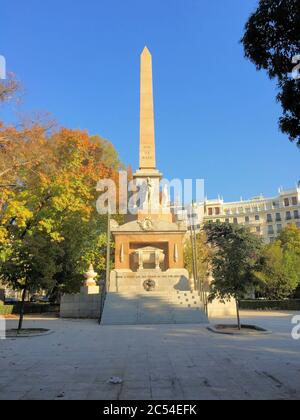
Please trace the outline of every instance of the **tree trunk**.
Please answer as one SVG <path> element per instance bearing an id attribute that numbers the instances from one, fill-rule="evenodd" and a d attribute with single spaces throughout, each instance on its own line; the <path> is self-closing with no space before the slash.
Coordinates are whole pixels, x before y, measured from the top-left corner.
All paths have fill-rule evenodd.
<path id="1" fill-rule="evenodd" d="M 236 303 L 237 319 L 238 329 L 241 330 L 241 325 L 240 314 L 239 303 L 238 299 L 236 299 Z"/>
<path id="2" fill-rule="evenodd" d="M 24 305 L 26 296 L 27 288 L 26 286 L 25 286 L 22 293 L 22 299 L 20 307 L 19 322 L 18 327 L 18 331 L 19 333 L 22 329 L 24 314 Z"/>

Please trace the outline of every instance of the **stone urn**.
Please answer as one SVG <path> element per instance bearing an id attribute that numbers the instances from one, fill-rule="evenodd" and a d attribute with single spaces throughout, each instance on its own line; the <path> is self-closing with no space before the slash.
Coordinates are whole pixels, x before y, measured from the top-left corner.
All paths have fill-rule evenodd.
<path id="1" fill-rule="evenodd" d="M 85 279 L 84 286 L 88 286 L 86 287 L 92 286 L 96 286 L 96 282 L 95 279 L 98 275 L 94 270 L 92 263 L 89 267 L 88 271 L 84 274 Z"/>
<path id="2" fill-rule="evenodd" d="M 152 269 L 161 270 L 160 265 L 164 262 L 165 258 L 164 252 L 160 249 L 155 247 L 147 246 L 149 247 L 144 247 L 136 250 L 134 254 L 134 262 L 138 265 L 138 269 L 139 271 L 147 269 Z"/>

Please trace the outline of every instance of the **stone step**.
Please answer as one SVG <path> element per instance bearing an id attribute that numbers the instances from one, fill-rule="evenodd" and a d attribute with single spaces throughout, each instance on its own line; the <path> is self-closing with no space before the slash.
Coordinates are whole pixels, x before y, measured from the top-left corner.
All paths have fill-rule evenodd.
<path id="1" fill-rule="evenodd" d="M 102 325 L 115 325 L 124 324 L 128 325 L 143 324 L 188 324 L 207 323 L 208 321 L 198 295 L 192 292 L 183 292 L 173 291 L 170 293 L 147 293 L 143 294 L 123 293 L 112 292 L 107 295 L 102 320 Z"/>

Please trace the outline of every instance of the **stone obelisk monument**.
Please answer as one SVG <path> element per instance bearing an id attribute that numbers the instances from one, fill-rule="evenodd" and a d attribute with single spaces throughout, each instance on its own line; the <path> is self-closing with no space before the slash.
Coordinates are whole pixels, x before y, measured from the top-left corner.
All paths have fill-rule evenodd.
<path id="1" fill-rule="evenodd" d="M 145 185 L 148 190 L 148 199 L 147 196 L 142 211 L 138 214 L 144 217 L 145 211 L 152 214 L 154 217 L 154 213 L 159 213 L 159 196 L 160 182 L 162 175 L 156 168 L 155 132 L 154 117 L 153 83 L 152 68 L 152 57 L 147 47 L 145 47 L 141 55 L 140 68 L 140 137 L 139 160 L 139 168 L 134 175 L 137 186 Z M 168 221 L 172 221 L 170 212 Z"/>
<path id="2" fill-rule="evenodd" d="M 156 165 L 152 63 L 152 57 L 146 46 L 141 55 L 140 81 L 140 135 L 139 168 L 133 176 L 137 187 L 146 187 L 146 196 L 136 214 L 128 215 L 126 223 L 120 225 L 112 219 L 111 224 L 111 231 L 115 241 L 115 269 L 110 272 L 110 281 L 107 287 L 108 291 L 102 317 L 102 324 L 132 324 L 201 323 L 207 321 L 199 295 L 190 290 L 189 273 L 184 268 L 184 246 L 187 230 L 186 223 L 177 219 L 170 209 L 169 191 L 160 188 L 160 183 L 162 176 Z M 99 294 L 91 295 L 85 290 L 95 286 L 89 286 L 82 289 L 82 294 L 73 296 L 65 295 L 62 301 L 62 316 L 71 317 L 82 317 L 91 316 L 99 310 L 101 301 Z M 91 269 L 87 274 L 94 275 Z"/>
<path id="3" fill-rule="evenodd" d="M 134 179 L 137 186 L 146 186 L 146 195 L 145 200 L 135 216 L 130 218 L 128 222 L 122 225 L 113 222 L 111 228 L 115 241 L 115 268 L 111 273 L 110 283 L 102 320 L 102 324 L 136 324 L 159 323 L 196 323 L 205 321 L 200 301 L 189 289 L 188 272 L 184 269 L 183 248 L 187 228 L 185 223 L 177 220 L 169 208 L 165 208 L 161 198 L 168 194 L 159 187 L 162 176 L 156 165 L 152 63 L 152 57 L 146 46 L 141 54 L 140 73 L 140 135 L 139 168 L 134 175 Z"/>
<path id="4" fill-rule="evenodd" d="M 154 114 L 153 91 L 152 66 L 152 57 L 147 47 L 145 47 L 141 55 L 140 96 L 140 160 L 139 164 L 140 168 L 149 169 L 156 169 L 155 144 Z"/>

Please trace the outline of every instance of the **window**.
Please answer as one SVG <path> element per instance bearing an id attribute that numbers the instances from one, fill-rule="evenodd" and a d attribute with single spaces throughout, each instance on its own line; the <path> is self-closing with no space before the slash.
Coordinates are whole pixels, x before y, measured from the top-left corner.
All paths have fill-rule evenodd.
<path id="1" fill-rule="evenodd" d="M 292 205 L 294 206 L 298 204 L 298 198 L 296 197 L 292 197 Z"/>
<path id="2" fill-rule="evenodd" d="M 272 221 L 272 215 L 271 214 L 267 214 L 267 221 L 268 223 L 272 223 L 273 219 Z"/>
<path id="3" fill-rule="evenodd" d="M 274 233 L 274 229 L 272 225 L 269 225 L 268 228 L 268 233 L 269 235 L 273 235 Z"/>
<path id="4" fill-rule="evenodd" d="M 238 219 L 236 218 L 234 218 L 233 221 L 234 224 L 238 224 Z"/>
<path id="5" fill-rule="evenodd" d="M 230 219 L 226 218 L 225 221 L 226 223 L 230 223 Z"/>
<path id="6" fill-rule="evenodd" d="M 247 225 L 250 221 L 250 220 L 249 216 L 246 216 L 245 219 L 245 223 L 247 223 Z"/>
<path id="7" fill-rule="evenodd" d="M 208 210 L 208 215 L 211 216 L 213 215 L 213 210 L 214 209 L 210 208 Z"/>
<path id="8" fill-rule="evenodd" d="M 299 229 L 300 227 L 300 222 L 297 222 L 296 225 Z"/>
<path id="9" fill-rule="evenodd" d="M 276 213 L 276 219 L 277 223 L 279 221 L 281 221 L 281 214 L 280 213 Z"/>
<path id="10" fill-rule="evenodd" d="M 285 198 L 284 201 L 285 208 L 286 207 L 290 206 L 289 205 L 289 198 Z"/>
<path id="11" fill-rule="evenodd" d="M 276 240 L 275 239 L 274 237 L 270 237 L 270 243 L 272 243 Z"/>
<path id="12" fill-rule="evenodd" d="M 259 226 L 256 227 L 256 232 L 259 233 L 261 232 L 261 227 Z"/>
<path id="13" fill-rule="evenodd" d="M 260 220 L 260 216 L 259 215 L 255 215 L 255 220 L 258 221 Z"/>
<path id="14" fill-rule="evenodd" d="M 286 213 L 286 220 L 291 220 L 292 219 L 291 214 L 291 212 L 289 211 L 287 212 Z"/>
<path id="15" fill-rule="evenodd" d="M 279 234 L 282 230 L 282 225 L 281 224 L 277 224 L 277 231 Z"/>
<path id="16" fill-rule="evenodd" d="M 294 212 L 294 217 L 295 219 L 299 219 L 300 217 L 299 216 L 299 212 L 300 211 L 296 210 Z"/>
<path id="17" fill-rule="evenodd" d="M 273 202 L 273 207 L 275 208 L 279 208 L 279 202 L 277 201 L 275 202 Z"/>
<path id="18" fill-rule="evenodd" d="M 221 208 L 217 207 L 215 209 L 215 215 L 220 215 L 220 209 Z"/>

